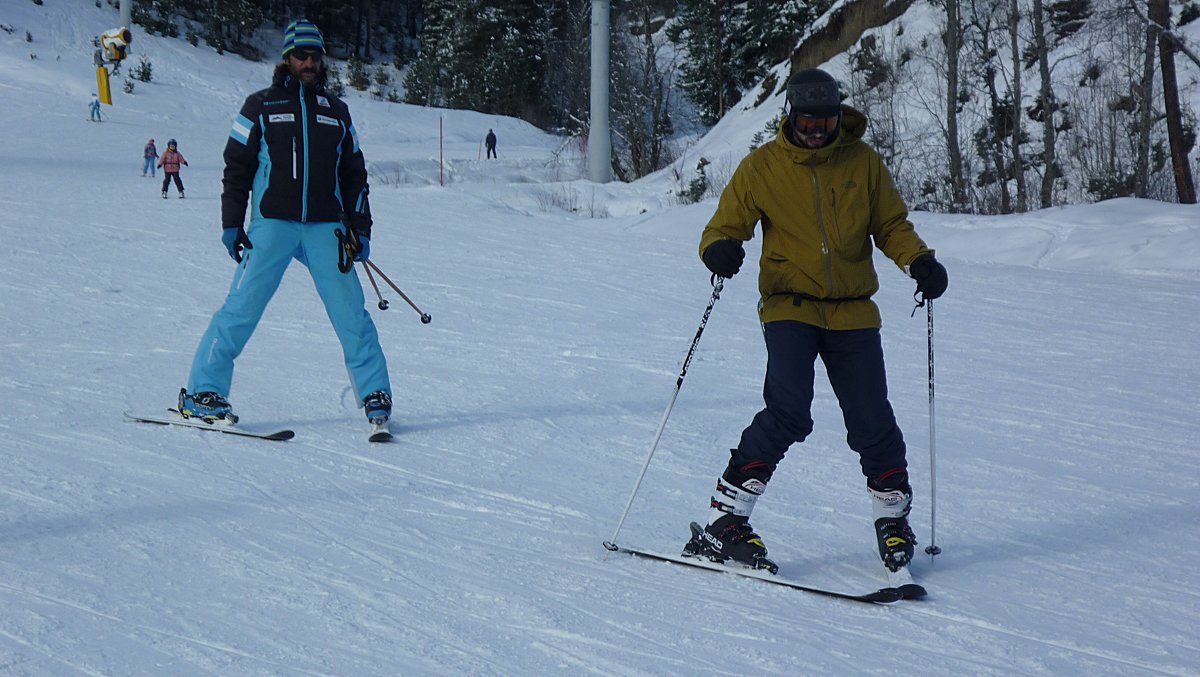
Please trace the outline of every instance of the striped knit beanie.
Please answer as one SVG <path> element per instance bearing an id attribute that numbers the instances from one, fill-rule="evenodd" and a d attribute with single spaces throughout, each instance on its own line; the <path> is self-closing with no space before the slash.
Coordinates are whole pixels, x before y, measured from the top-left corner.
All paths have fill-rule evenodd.
<path id="1" fill-rule="evenodd" d="M 323 38 L 318 28 L 311 22 L 305 19 L 290 22 L 285 31 L 282 52 L 284 58 L 294 49 L 317 49 L 325 54 L 325 46 Z"/>

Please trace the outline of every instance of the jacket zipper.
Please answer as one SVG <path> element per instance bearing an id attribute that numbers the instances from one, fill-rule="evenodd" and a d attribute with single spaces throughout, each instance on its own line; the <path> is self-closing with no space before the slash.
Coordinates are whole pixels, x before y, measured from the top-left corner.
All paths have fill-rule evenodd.
<path id="1" fill-rule="evenodd" d="M 822 245 L 821 249 L 824 260 L 828 292 L 830 296 L 834 295 L 831 254 L 828 234 L 824 220 L 820 197 L 821 193 L 819 178 L 815 169 L 810 167 L 814 189 L 816 215 L 822 239 Z M 825 329 L 829 328 L 825 312 L 824 304 L 817 304 Z"/>
<path id="2" fill-rule="evenodd" d="M 298 178 L 297 173 L 297 144 L 296 139 L 297 138 L 293 137 L 292 142 L 292 177 L 294 181 Z"/>
<path id="3" fill-rule="evenodd" d="M 308 149 L 309 145 L 307 119 L 307 108 L 305 98 L 305 88 L 302 81 L 299 88 L 300 108 L 302 119 L 302 137 L 306 151 L 305 156 L 305 177 L 301 195 L 302 203 L 301 217 L 300 222 L 307 222 L 307 193 L 309 173 L 309 154 Z"/>

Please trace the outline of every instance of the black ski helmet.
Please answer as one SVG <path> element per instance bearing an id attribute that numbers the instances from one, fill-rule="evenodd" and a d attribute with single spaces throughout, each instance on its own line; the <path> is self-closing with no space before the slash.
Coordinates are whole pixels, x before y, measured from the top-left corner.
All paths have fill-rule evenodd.
<path id="1" fill-rule="evenodd" d="M 790 108 L 789 117 L 800 117 L 825 118 L 839 115 L 841 111 L 841 97 L 837 81 L 827 73 L 819 69 L 813 68 L 796 72 L 789 79 L 786 90 L 786 97 Z"/>
<path id="2" fill-rule="evenodd" d="M 171 138 L 167 143 L 168 148 L 172 147 L 177 147 L 177 143 L 175 139 Z"/>

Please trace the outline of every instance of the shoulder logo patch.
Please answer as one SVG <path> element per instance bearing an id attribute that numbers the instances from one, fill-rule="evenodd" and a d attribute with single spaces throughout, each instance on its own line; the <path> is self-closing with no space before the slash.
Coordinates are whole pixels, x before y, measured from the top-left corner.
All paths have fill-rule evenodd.
<path id="1" fill-rule="evenodd" d="M 278 114 L 270 114 L 268 117 L 268 121 L 272 123 L 287 122 L 294 122 L 295 118 L 294 114 L 290 113 L 282 113 Z"/>
<path id="2" fill-rule="evenodd" d="M 321 95 L 317 95 L 316 98 L 318 104 L 324 107 L 331 107 L 329 101 L 326 97 Z"/>

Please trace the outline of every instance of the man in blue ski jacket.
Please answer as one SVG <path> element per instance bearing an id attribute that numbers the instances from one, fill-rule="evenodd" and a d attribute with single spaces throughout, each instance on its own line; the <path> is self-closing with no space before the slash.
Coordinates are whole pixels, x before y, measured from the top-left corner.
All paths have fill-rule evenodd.
<path id="1" fill-rule="evenodd" d="M 228 402 L 235 360 L 249 340 L 293 257 L 307 267 L 342 347 L 353 389 L 371 424 L 386 424 L 391 414 L 391 387 L 376 328 L 364 306 L 364 294 L 351 262 L 368 260 L 372 224 L 365 161 L 346 103 L 325 91 L 324 40 L 317 27 L 306 19 L 290 22 L 284 34 L 282 62 L 276 66 L 271 86 L 248 97 L 235 121 L 225 148 L 222 205 L 222 241 L 238 266 L 225 304 L 215 313 L 195 353 L 186 389 L 180 391 L 179 411 L 185 416 L 228 424 L 238 421 Z M 248 202 L 251 210 L 249 228 L 244 227 Z"/>

